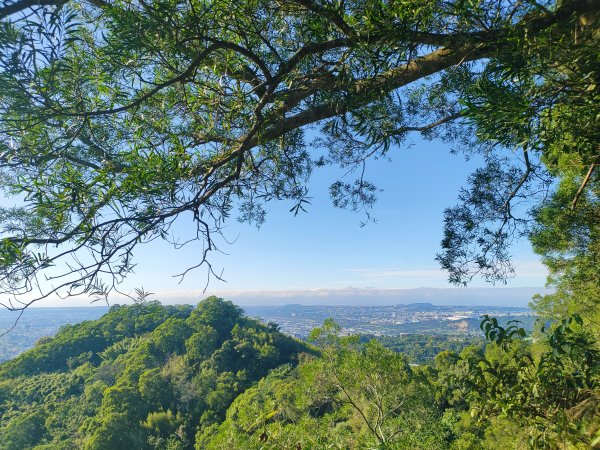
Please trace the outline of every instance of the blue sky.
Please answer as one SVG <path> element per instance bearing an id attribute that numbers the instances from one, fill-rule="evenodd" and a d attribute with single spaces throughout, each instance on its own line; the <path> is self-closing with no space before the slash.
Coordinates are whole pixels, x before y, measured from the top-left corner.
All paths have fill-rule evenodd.
<path id="1" fill-rule="evenodd" d="M 391 162 L 383 160 L 371 161 L 367 168 L 366 178 L 376 183 L 382 189 L 372 213 L 376 221 L 361 228 L 362 214 L 333 208 L 327 189 L 341 171 L 329 168 L 315 171 L 311 183 L 310 194 L 313 198 L 307 212 L 295 216 L 289 212 L 290 204 L 282 202 L 270 204 L 266 222 L 260 228 L 230 220 L 225 229 L 227 239 L 234 242 L 230 245 L 223 242 L 220 249 L 226 254 L 214 254 L 211 259 L 217 271 L 223 270 L 224 283 L 213 279 L 207 289 L 226 295 L 231 291 L 289 291 L 323 289 L 331 290 L 353 288 L 390 289 L 408 289 L 424 287 L 447 288 L 446 274 L 440 270 L 434 259 L 441 247 L 443 209 L 456 203 L 458 191 L 469 175 L 481 162 L 475 159 L 467 161 L 460 155 L 452 155 L 447 144 L 413 139 L 412 145 L 390 150 Z M 192 273 L 180 284 L 172 276 L 197 262 L 201 248 L 192 246 L 182 250 L 173 250 L 167 244 L 153 243 L 137 253 L 138 266 L 135 275 L 127 282 L 131 286 L 143 286 L 159 295 L 176 296 L 176 291 L 195 292 L 204 288 L 205 272 L 202 268 Z M 512 249 L 516 268 L 516 277 L 508 283 L 508 287 L 543 286 L 546 272 L 524 240 Z M 480 280 L 475 280 L 473 287 L 490 286 Z M 186 224 L 179 223 L 178 229 L 185 233 Z"/>
<path id="2" fill-rule="evenodd" d="M 368 288 L 373 298 L 399 290 L 422 288 L 436 288 L 440 303 L 448 296 L 446 274 L 440 270 L 434 258 L 441 248 L 443 209 L 456 203 L 459 189 L 481 161 L 451 154 L 448 145 L 434 141 L 423 141 L 414 136 L 403 148 L 390 149 L 391 162 L 384 160 L 371 161 L 367 167 L 366 178 L 382 189 L 371 213 L 376 222 L 360 227 L 365 215 L 334 208 L 329 197 L 329 186 L 342 172 L 338 169 L 328 168 L 316 170 L 311 181 L 310 194 L 313 198 L 307 213 L 300 213 L 296 216 L 289 212 L 291 205 L 284 202 L 270 203 L 267 219 L 260 229 L 246 223 L 240 224 L 232 216 L 223 232 L 230 243 L 220 242 L 221 253 L 212 253 L 211 260 L 216 271 L 223 271 L 224 282 L 212 278 L 206 293 L 215 293 L 234 300 L 246 297 L 256 297 L 257 293 L 275 303 L 285 302 L 285 298 L 312 295 L 321 298 L 344 295 Z M 205 295 L 206 270 L 201 268 L 192 272 L 180 283 L 175 275 L 198 263 L 202 250 L 201 242 L 176 251 L 167 243 L 157 241 L 140 247 L 135 254 L 137 265 L 135 272 L 122 286 L 125 291 L 141 286 L 155 293 L 154 299 L 166 301 L 183 301 L 194 303 Z M 517 290 L 526 287 L 543 288 L 546 272 L 525 240 L 512 249 L 517 275 L 507 286 L 512 288 L 513 304 L 526 305 L 531 297 L 531 289 Z M 184 218 L 177 223 L 174 231 L 184 236 L 192 231 L 191 218 Z M 36 306 L 89 304 L 89 299 L 78 301 L 43 301 Z M 490 287 L 480 279 L 472 283 L 472 288 Z M 497 291 L 489 297 L 499 298 Z M 465 298 L 472 294 L 465 290 Z"/>

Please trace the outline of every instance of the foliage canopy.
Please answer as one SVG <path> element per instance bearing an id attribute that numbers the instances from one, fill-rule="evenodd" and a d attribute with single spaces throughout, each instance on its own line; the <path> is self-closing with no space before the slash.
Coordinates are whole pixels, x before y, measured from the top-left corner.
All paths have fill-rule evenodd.
<path id="1" fill-rule="evenodd" d="M 200 302 L 195 309 L 190 306 L 163 306 L 156 302 L 130 306 L 115 306 L 99 320 L 63 327 L 57 335 L 16 358 L 0 365 L 0 450 L 21 450 L 34 448 L 103 450 L 164 448 L 191 449 L 198 426 L 207 427 L 221 422 L 231 402 L 242 392 L 278 366 L 297 363 L 299 352 L 315 353 L 307 345 L 282 334 L 275 329 L 243 316 L 234 304 L 212 296 Z M 218 311 L 221 315 L 211 315 L 209 311 Z"/>
<path id="2" fill-rule="evenodd" d="M 115 0 L 15 0 L 0 7 L 0 158 L 3 191 L 20 197 L 22 206 L 1 209 L 0 282 L 2 291 L 18 300 L 23 293 L 36 293 L 25 302 L 8 305 L 17 309 L 55 292 L 107 294 L 132 268 L 134 246 L 159 237 L 183 245 L 170 231 L 174 220 L 189 214 L 196 224 L 195 238 L 204 244 L 202 265 L 215 244 L 213 238 L 234 210 L 241 219 L 260 223 L 265 217 L 264 202 L 282 199 L 292 201 L 292 211 L 299 212 L 309 203 L 307 180 L 315 166 L 340 163 L 357 177 L 333 182 L 331 192 L 335 206 L 367 209 L 375 199 L 376 186 L 363 176 L 367 159 L 385 157 L 412 132 L 453 142 L 458 151 L 483 153 L 488 164 L 472 176 L 456 207 L 446 211 L 446 233 L 439 259 L 453 283 L 465 283 L 478 273 L 490 281 L 504 280 L 512 272 L 507 247 L 513 237 L 535 232 L 537 249 L 562 273 L 568 261 L 553 255 L 583 251 L 598 233 L 598 94 L 598 3 L 590 0 L 538 1 L 360 1 L 266 0 L 229 1 L 161 0 L 152 2 Z M 550 239 L 558 223 L 573 223 L 572 235 L 561 226 L 562 240 Z M 588 240 L 581 241 L 581 224 L 588 224 Z M 52 284 L 39 282 L 48 273 Z"/>
<path id="3" fill-rule="evenodd" d="M 600 442 L 600 351 L 578 315 L 542 328 L 533 342 L 517 325 L 486 317 L 482 324 L 488 343 L 464 348 L 459 354 L 445 349 L 424 365 L 408 364 L 407 356 L 385 347 L 379 340 L 366 341 L 359 336 L 342 336 L 340 327 L 330 319 L 310 335 L 315 347 L 281 334 L 276 328 L 245 317 L 234 304 L 211 296 L 196 306 L 161 306 L 157 301 L 131 306 L 114 306 L 101 319 L 64 327 L 58 333 L 13 360 L 0 364 L 0 450 L 86 449 L 108 450 L 129 449 L 262 449 L 301 448 L 456 449 L 556 448 L 575 450 L 596 447 Z M 411 353 L 410 342 L 404 346 Z"/>

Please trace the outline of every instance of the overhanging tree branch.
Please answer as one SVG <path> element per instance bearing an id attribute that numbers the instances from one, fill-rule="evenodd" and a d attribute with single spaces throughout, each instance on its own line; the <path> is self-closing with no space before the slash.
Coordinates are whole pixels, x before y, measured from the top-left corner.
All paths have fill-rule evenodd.
<path id="1" fill-rule="evenodd" d="M 322 123 L 327 147 L 335 138 L 342 149 L 339 157 L 331 147 L 328 162 L 359 163 L 401 141 L 408 132 L 429 132 L 468 115 L 461 124 L 477 128 L 476 116 L 455 106 L 458 99 L 466 98 L 495 76 L 494 68 L 505 67 L 544 67 L 544 42 L 572 45 L 567 38 L 578 14 L 598 7 L 583 0 L 562 2 L 553 12 L 541 11 L 526 2 L 499 8 L 493 21 L 482 11 L 469 11 L 463 25 L 457 19 L 461 5 L 448 4 L 435 13 L 435 19 L 412 22 L 408 19 L 368 17 L 373 12 L 347 3 L 343 12 L 316 1 L 210 3 L 155 7 L 151 4 L 91 2 L 107 11 L 92 18 L 67 4 L 51 22 L 35 8 L 40 24 L 20 24 L 17 12 L 36 7 L 53 8 L 57 3 L 32 3 L 25 0 L 14 3 L 14 13 L 0 10 L 17 34 L 2 36 L 5 51 L 0 58 L 0 74 L 5 85 L 0 104 L 0 144 L 5 180 L 12 191 L 27 192 L 25 209 L 6 214 L 5 237 L 0 246 L 5 255 L 4 291 L 17 294 L 13 280 L 24 280 L 27 287 L 46 269 L 45 263 L 86 251 L 102 268 L 74 257 L 70 262 L 91 290 L 99 275 L 114 268 L 102 255 L 118 260 L 116 274 L 124 274 L 132 267 L 131 252 L 141 240 L 165 237 L 173 220 L 189 211 L 198 227 L 195 239 L 211 241 L 206 224 L 214 222 L 217 231 L 236 203 L 251 209 L 247 217 L 261 217 L 260 203 L 272 199 L 287 199 L 300 206 L 307 196 L 306 180 L 316 164 L 302 130 Z M 532 169 L 525 153 L 526 172 L 497 173 L 509 187 L 487 216 L 510 215 L 510 202 L 522 193 Z M 501 126 L 533 113 L 539 114 L 528 122 L 532 129 L 543 119 L 544 97 L 537 92 L 535 107 L 507 115 Z M 538 84 L 576 75 L 575 69 L 565 74 L 531 75 Z M 501 81 L 514 87 L 530 75 L 512 74 Z M 485 234 L 483 245 L 502 243 L 503 235 Z M 547 89 L 544 95 L 568 96 L 577 90 Z M 434 88 L 429 96 L 415 88 L 426 84 Z M 456 126 L 446 126 L 444 136 L 457 135 Z M 479 261 L 485 270 L 492 263 L 484 257 Z M 361 176 L 360 187 L 370 186 Z M 513 136 L 509 125 L 504 136 Z"/>
<path id="2" fill-rule="evenodd" d="M 0 20 L 5 18 L 11 15 L 16 14 L 30 8 L 44 6 L 50 6 L 59 7 L 65 4 L 68 0 L 18 0 L 0 7 Z"/>

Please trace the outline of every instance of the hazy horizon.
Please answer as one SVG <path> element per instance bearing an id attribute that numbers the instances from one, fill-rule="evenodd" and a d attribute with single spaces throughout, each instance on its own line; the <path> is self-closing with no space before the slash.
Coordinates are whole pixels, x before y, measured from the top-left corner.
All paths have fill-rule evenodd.
<path id="1" fill-rule="evenodd" d="M 218 291 L 187 290 L 177 291 L 159 291 L 150 296 L 148 300 L 157 300 L 164 304 L 190 304 L 194 305 L 204 298 L 215 295 L 231 301 L 240 306 L 280 306 L 288 304 L 313 305 L 348 305 L 383 306 L 399 304 L 428 303 L 438 306 L 486 306 L 527 307 L 534 295 L 545 293 L 545 287 L 461 288 L 444 288 L 426 287 L 406 289 L 388 289 L 347 287 L 343 289 L 301 289 L 279 290 L 240 290 Z M 92 299 L 85 297 L 75 297 L 62 300 L 58 299 L 35 303 L 30 307 L 85 307 L 106 306 L 105 302 L 97 301 L 92 303 Z M 109 299 L 109 305 L 131 303 L 127 297 L 113 294 Z"/>

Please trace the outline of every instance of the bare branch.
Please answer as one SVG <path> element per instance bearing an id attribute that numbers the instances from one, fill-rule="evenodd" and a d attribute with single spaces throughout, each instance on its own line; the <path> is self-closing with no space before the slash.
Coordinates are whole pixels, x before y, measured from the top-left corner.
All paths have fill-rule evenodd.
<path id="1" fill-rule="evenodd" d="M 591 177 L 595 169 L 599 165 L 598 162 L 600 156 L 596 156 L 593 163 L 590 166 L 587 173 L 582 182 L 572 202 L 571 206 L 571 210 L 575 209 L 578 201 Z"/>
<path id="2" fill-rule="evenodd" d="M 519 182 L 513 191 L 510 193 L 502 207 L 502 210 L 507 210 L 510 215 L 510 203 L 517 194 L 525 182 L 526 182 L 533 170 L 530 162 L 527 149 L 523 149 L 523 154 L 526 167 L 526 170 Z"/>

